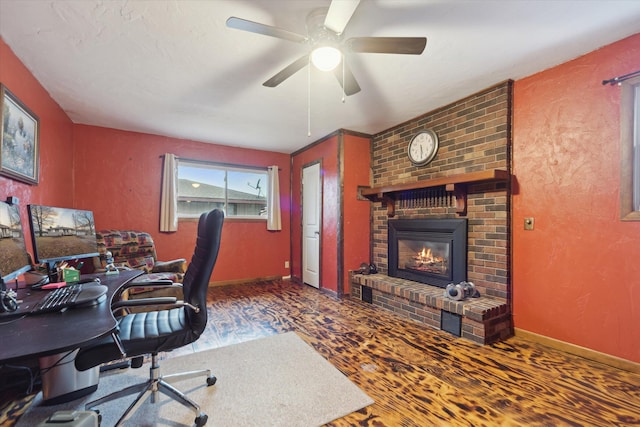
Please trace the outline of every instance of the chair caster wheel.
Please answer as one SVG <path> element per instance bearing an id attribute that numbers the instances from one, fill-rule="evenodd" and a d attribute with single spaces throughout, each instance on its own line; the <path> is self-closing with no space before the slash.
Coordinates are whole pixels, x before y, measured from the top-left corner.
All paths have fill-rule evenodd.
<path id="1" fill-rule="evenodd" d="M 216 377 L 212 375 L 213 376 L 208 377 L 206 383 L 207 381 L 207 386 L 211 386 L 215 384 L 217 380 L 217 378 Z"/>
<path id="2" fill-rule="evenodd" d="M 142 356 L 138 356 L 133 358 L 130 360 L 130 367 L 136 369 L 142 367 L 144 363 L 144 357 Z"/>
<path id="3" fill-rule="evenodd" d="M 200 413 L 200 415 L 195 418 L 195 425 L 198 427 L 204 426 L 207 422 L 208 420 L 208 416 L 204 413 Z"/>

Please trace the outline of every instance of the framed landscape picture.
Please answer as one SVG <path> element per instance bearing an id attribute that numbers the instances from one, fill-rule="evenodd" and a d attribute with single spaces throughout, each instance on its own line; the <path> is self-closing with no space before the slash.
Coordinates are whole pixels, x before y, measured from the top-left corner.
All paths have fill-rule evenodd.
<path id="1" fill-rule="evenodd" d="M 0 174 L 30 184 L 37 184 L 39 180 L 39 118 L 31 111 L 14 95 L 4 86 L 0 83 L 0 104 L 2 113 L 0 155 Z"/>

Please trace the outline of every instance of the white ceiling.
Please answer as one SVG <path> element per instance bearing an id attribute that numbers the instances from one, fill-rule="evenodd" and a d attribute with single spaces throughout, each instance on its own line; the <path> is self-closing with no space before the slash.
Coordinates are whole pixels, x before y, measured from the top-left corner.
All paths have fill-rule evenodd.
<path id="1" fill-rule="evenodd" d="M 311 70 L 310 112 L 308 116 L 308 73 L 306 67 L 275 88 L 263 87 L 262 83 L 306 52 L 305 45 L 225 27 L 225 22 L 230 15 L 306 34 L 305 18 L 312 9 L 329 6 L 329 0 L 0 0 L 0 35 L 74 122 L 220 144 L 290 153 L 341 128 L 372 135 L 507 79 L 518 79 L 566 61 L 640 31 L 640 0 L 577 1 L 529 0 L 466 1 L 452 0 L 362 0 L 346 29 L 345 38 L 356 36 L 427 36 L 427 47 L 422 55 L 354 54 L 349 63 L 362 91 L 342 101 L 341 88 L 333 75 Z"/>

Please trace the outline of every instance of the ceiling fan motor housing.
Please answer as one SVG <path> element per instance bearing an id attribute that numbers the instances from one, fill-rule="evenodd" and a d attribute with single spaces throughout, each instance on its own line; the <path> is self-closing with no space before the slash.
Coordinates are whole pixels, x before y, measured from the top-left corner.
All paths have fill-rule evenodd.
<path id="1" fill-rule="evenodd" d="M 317 46 L 328 45 L 339 48 L 340 37 L 334 32 L 326 28 L 324 24 L 328 10 L 328 8 L 318 8 L 313 10 L 308 14 L 306 22 L 307 32 L 310 44 L 315 47 Z"/>

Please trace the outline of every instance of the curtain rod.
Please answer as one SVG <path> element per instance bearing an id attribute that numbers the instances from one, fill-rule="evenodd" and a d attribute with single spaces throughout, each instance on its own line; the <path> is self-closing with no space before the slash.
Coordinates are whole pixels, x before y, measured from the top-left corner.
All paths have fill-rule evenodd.
<path id="1" fill-rule="evenodd" d="M 240 168 L 245 169 L 266 170 L 269 168 L 266 166 L 256 166 L 240 164 L 217 162 L 207 160 L 188 158 L 180 157 L 175 155 L 175 159 L 190 162 L 206 164 L 219 166 Z M 165 155 L 163 154 L 158 157 L 164 159 Z M 279 166 L 278 171 L 282 170 Z"/>
<path id="2" fill-rule="evenodd" d="M 604 85 L 608 84 L 612 85 L 619 84 L 626 80 L 640 75 L 640 70 L 631 73 L 613 78 L 607 80 L 603 80 L 602 83 Z"/>

